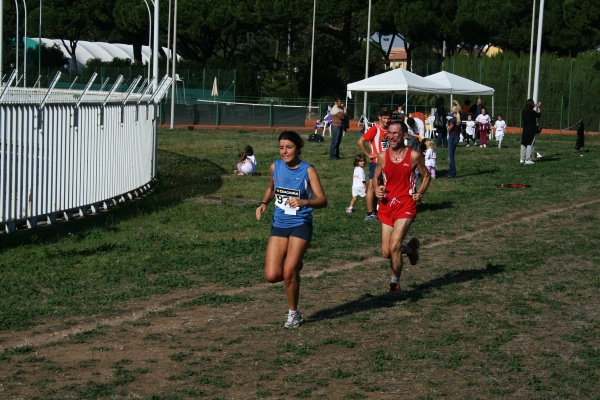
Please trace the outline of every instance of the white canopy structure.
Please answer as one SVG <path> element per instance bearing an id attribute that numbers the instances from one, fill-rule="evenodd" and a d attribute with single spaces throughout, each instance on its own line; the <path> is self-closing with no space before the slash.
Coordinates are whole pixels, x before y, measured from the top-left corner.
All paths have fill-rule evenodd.
<path id="1" fill-rule="evenodd" d="M 408 104 L 408 93 L 427 94 L 451 94 L 451 101 L 454 94 L 467 94 L 492 95 L 492 115 L 494 115 L 494 89 L 462 77 L 443 71 L 424 78 L 406 70 L 398 68 L 366 79 L 348 84 L 347 91 L 370 92 L 381 92 L 400 93 L 404 92 L 406 97 L 406 103 Z"/>
<path id="2" fill-rule="evenodd" d="M 430 75 L 424 78 L 425 79 L 439 84 L 444 86 L 449 87 L 449 91 L 442 92 L 451 94 L 451 101 L 454 94 L 467 95 L 465 94 L 492 95 L 492 117 L 494 114 L 494 89 L 476 82 L 454 74 L 444 71 L 442 71 L 435 74 Z"/>
<path id="3" fill-rule="evenodd" d="M 435 82 L 422 77 L 406 70 L 399 68 L 394 70 L 370 77 L 347 85 L 347 89 L 351 91 L 366 92 L 401 92 L 425 94 L 446 93 L 447 87 Z"/>
<path id="4" fill-rule="evenodd" d="M 90 42 L 81 40 L 77 42 L 76 52 L 77 64 L 78 69 L 84 68 L 88 60 L 96 58 L 106 62 L 110 62 L 115 58 L 128 59 L 133 60 L 133 45 L 126 44 L 99 42 Z M 71 59 L 71 57 L 60 39 L 53 39 L 41 38 L 42 43 L 49 47 L 56 45 L 59 47 L 67 59 Z M 151 47 L 143 45 L 142 48 L 142 63 L 147 63 L 152 61 Z M 37 44 L 38 38 L 27 38 L 35 41 Z M 168 54 L 167 48 L 163 47 L 163 50 Z M 178 56 L 178 60 L 182 57 Z"/>
<path id="5" fill-rule="evenodd" d="M 444 86 L 403 69 L 399 68 L 394 70 L 370 77 L 347 85 L 347 91 L 370 92 L 391 92 L 393 100 L 393 93 L 404 93 L 406 98 L 406 104 L 408 104 L 408 93 L 429 94 L 446 93 L 447 87 Z"/>
<path id="6" fill-rule="evenodd" d="M 443 86 L 450 88 L 450 91 L 443 93 L 458 94 L 471 94 L 490 95 L 494 95 L 494 89 L 492 88 L 462 77 L 445 71 L 440 72 L 426 77 L 424 79 L 435 82 Z"/>

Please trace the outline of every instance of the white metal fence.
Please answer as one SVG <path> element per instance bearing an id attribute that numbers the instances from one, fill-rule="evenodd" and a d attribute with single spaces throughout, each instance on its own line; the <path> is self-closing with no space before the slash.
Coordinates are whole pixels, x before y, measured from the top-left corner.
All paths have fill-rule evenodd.
<path id="1" fill-rule="evenodd" d="M 23 225 L 32 228 L 41 223 L 54 223 L 58 219 L 95 213 L 146 191 L 156 177 L 156 143 L 158 103 L 171 84 L 171 79 L 165 76 L 158 86 L 156 92 L 151 93 L 151 84 L 136 91 L 139 78 L 124 92 L 117 92 L 122 79 L 118 78 L 109 92 L 88 91 L 95 77 L 93 77 L 85 90 L 53 90 L 58 74 L 49 89 L 27 89 L 11 87 L 14 77 L 14 73 L 4 87 L 0 85 L 0 229 L 11 232 Z"/>

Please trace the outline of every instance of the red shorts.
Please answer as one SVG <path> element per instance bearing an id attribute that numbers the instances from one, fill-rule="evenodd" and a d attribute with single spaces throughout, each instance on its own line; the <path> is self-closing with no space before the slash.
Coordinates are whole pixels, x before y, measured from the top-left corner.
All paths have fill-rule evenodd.
<path id="1" fill-rule="evenodd" d="M 398 202 L 397 198 L 387 202 L 387 204 L 380 204 L 377 214 L 380 222 L 389 226 L 394 226 L 395 221 L 401 219 L 411 219 L 416 217 L 417 211 L 416 202 L 410 197 L 406 197 Z"/>

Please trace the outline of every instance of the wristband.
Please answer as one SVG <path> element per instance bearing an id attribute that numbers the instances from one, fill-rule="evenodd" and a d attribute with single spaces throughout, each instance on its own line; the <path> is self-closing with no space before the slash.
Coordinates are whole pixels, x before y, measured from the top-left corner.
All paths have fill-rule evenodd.
<path id="1" fill-rule="evenodd" d="M 266 202 L 262 202 L 262 201 L 258 204 L 262 204 L 265 205 L 266 208 L 268 206 Z"/>

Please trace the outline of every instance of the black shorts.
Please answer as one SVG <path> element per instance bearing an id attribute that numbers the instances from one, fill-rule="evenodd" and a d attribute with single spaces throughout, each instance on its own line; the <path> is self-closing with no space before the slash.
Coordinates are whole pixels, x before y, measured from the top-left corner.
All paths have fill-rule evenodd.
<path id="1" fill-rule="evenodd" d="M 377 162 L 371 162 L 370 164 L 369 179 L 372 179 L 374 176 L 376 170 Z"/>
<path id="2" fill-rule="evenodd" d="M 272 226 L 270 236 L 274 236 L 279 237 L 288 238 L 291 236 L 299 238 L 310 242 L 312 238 L 312 231 L 313 229 L 312 224 L 305 224 L 289 228 L 280 228 Z"/>

